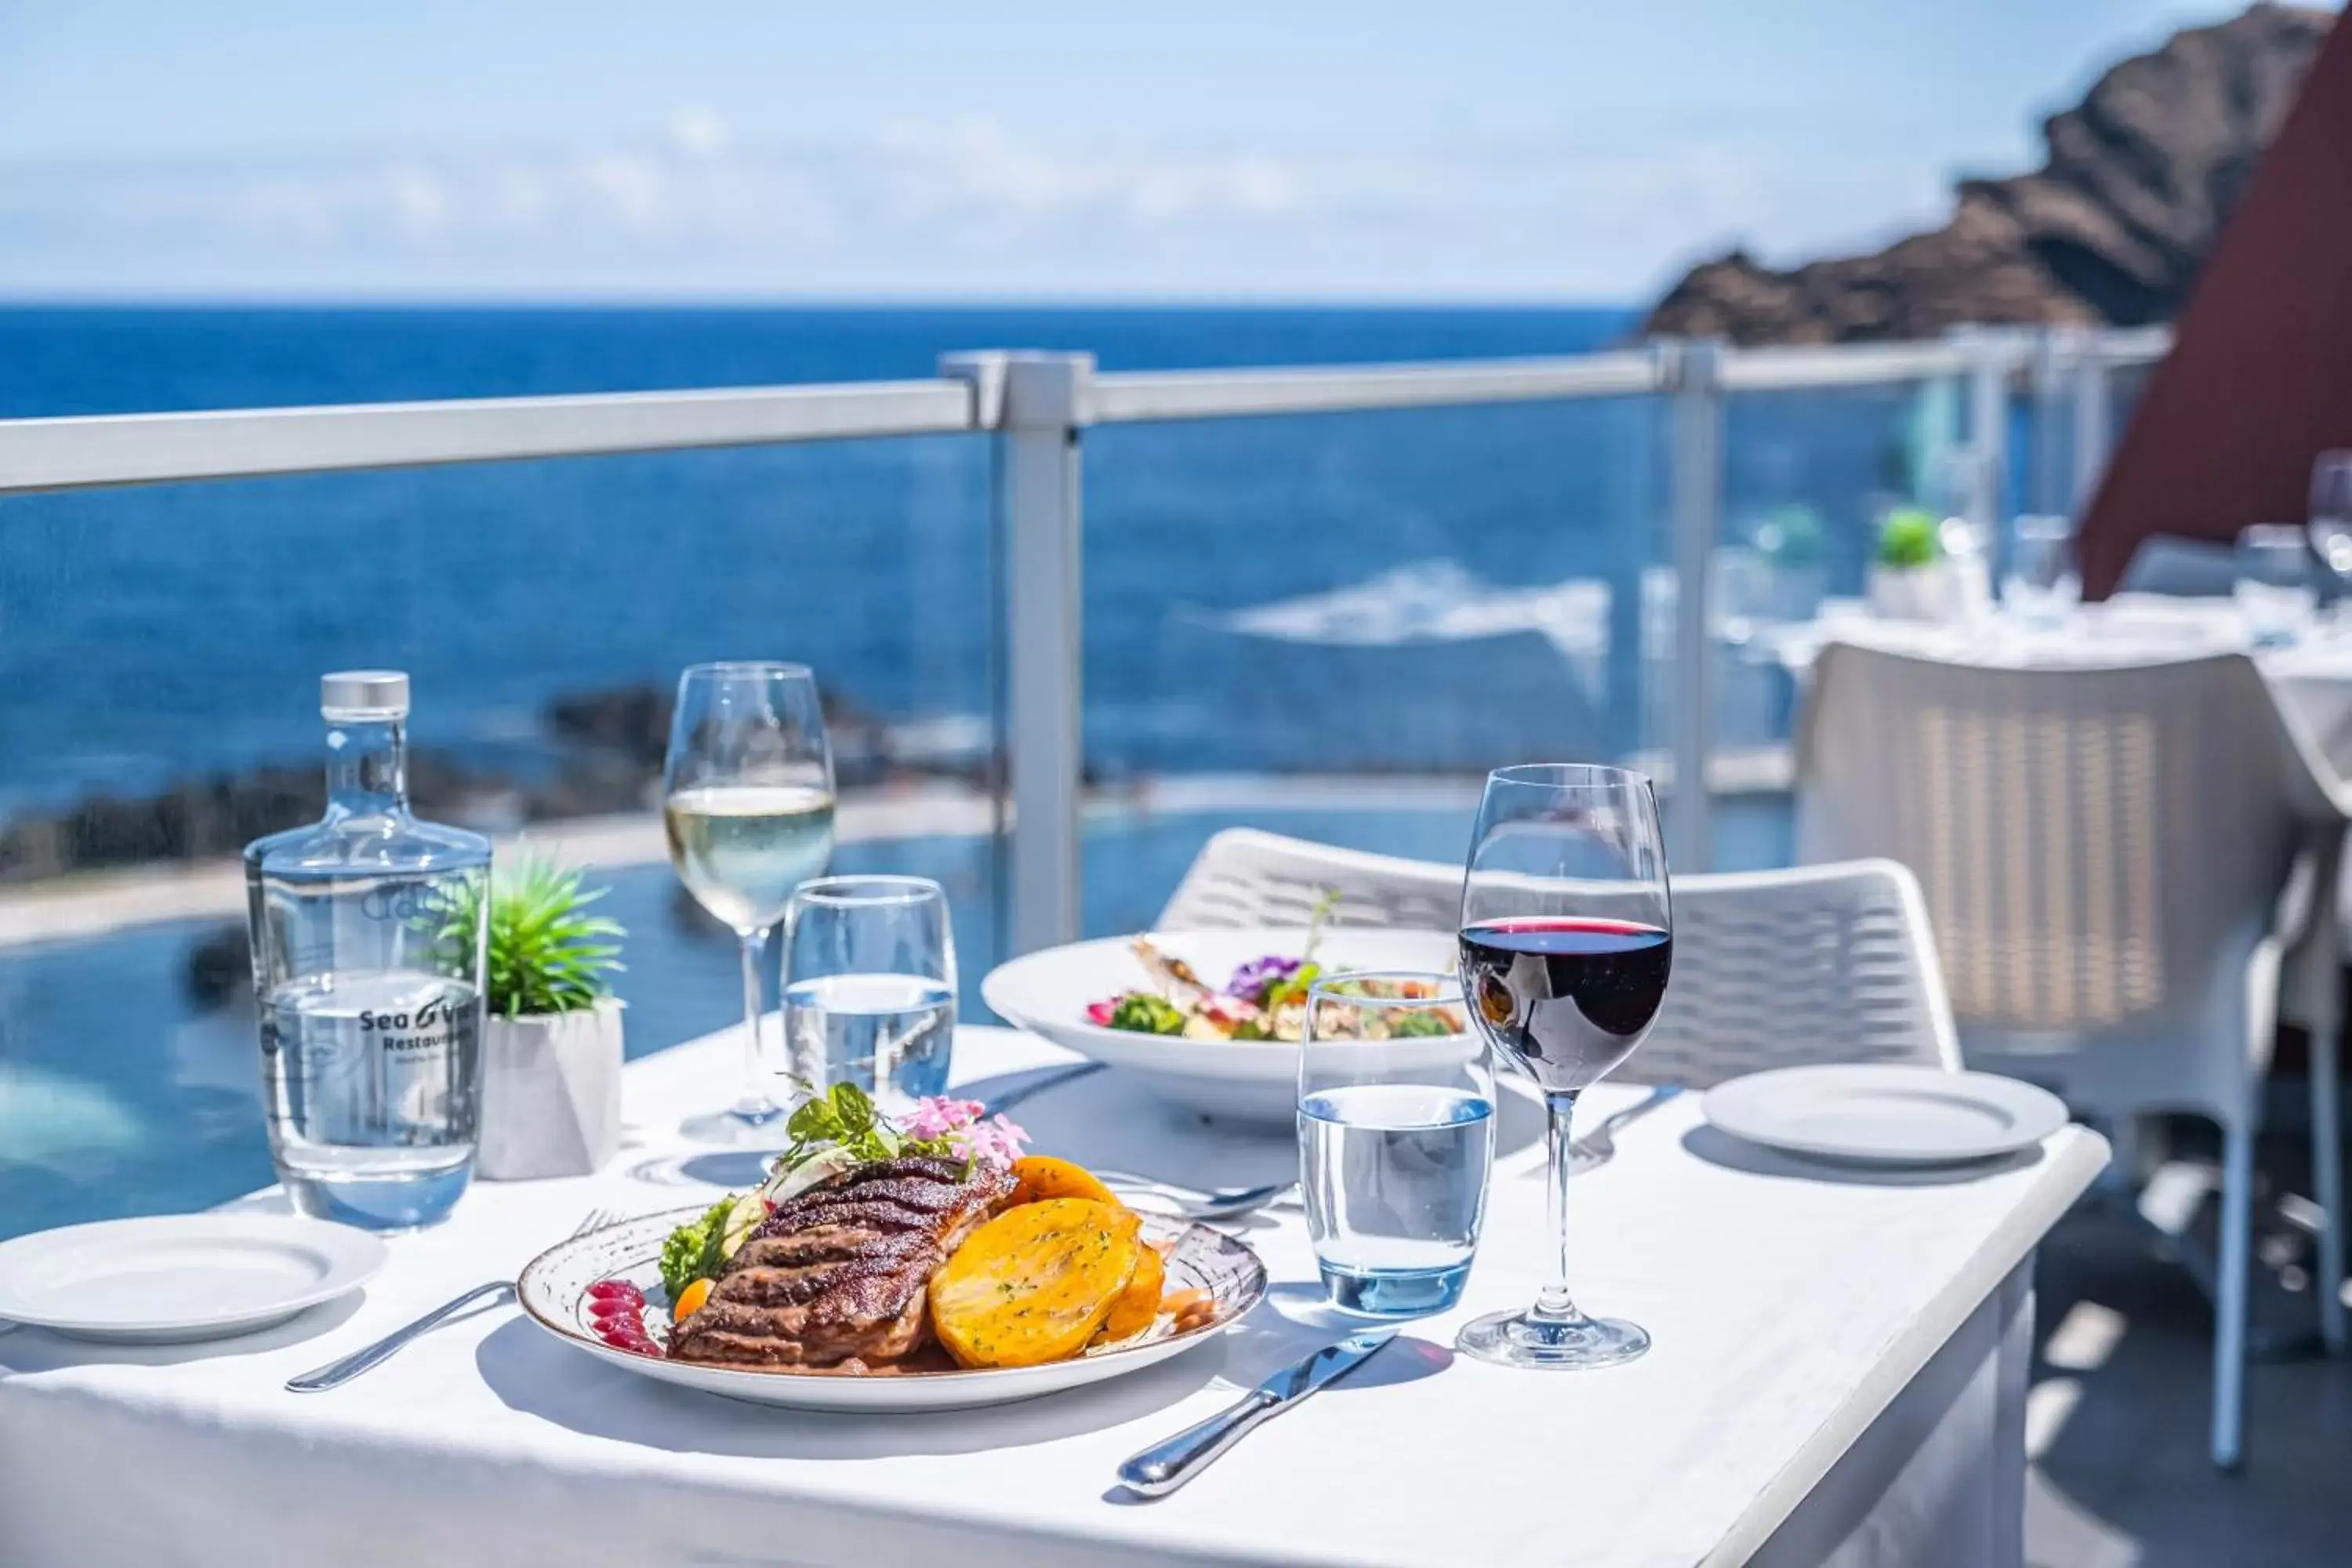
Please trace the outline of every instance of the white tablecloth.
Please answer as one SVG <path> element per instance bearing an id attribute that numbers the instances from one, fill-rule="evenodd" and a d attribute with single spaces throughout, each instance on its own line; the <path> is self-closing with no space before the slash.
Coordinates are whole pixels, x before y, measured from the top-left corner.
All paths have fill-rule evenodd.
<path id="1" fill-rule="evenodd" d="M 1646 1324 L 1655 1348 L 1640 1363 L 1589 1374 L 1520 1373 L 1449 1357 L 1461 1318 L 1530 1299 L 1544 1255 L 1538 1117 L 1531 1103 L 1507 1108 L 1488 1234 L 1462 1311 L 1414 1327 L 1357 1375 L 1266 1426 L 1174 1497 L 1147 1505 L 1114 1488 L 1118 1459 L 1220 1407 L 1276 1367 L 1330 1338 L 1298 1215 L 1264 1216 L 1244 1230 L 1277 1281 L 1268 1303 L 1218 1342 L 1129 1378 L 1012 1407 L 935 1415 L 845 1418 L 743 1405 L 637 1379 L 562 1345 L 503 1305 L 444 1328 L 343 1389 L 301 1397 L 279 1385 L 489 1276 L 508 1275 L 597 1205 L 646 1213 L 703 1198 L 695 1173 L 736 1180 L 724 1155 L 679 1167 L 678 1120 L 729 1095 L 735 1045 L 721 1036 L 631 1066 L 632 1147 L 609 1173 L 573 1181 L 477 1185 L 445 1226 L 394 1242 L 394 1265 L 364 1293 L 273 1331 L 207 1346 L 101 1349 L 26 1330 L 0 1338 L 0 1562 L 11 1568 L 185 1563 L 257 1568 L 463 1563 L 606 1564 L 1207 1563 L 1374 1565 L 1801 1563 L 2000 1564 L 2018 1560 L 2031 1250 L 2105 1159 L 2095 1134 L 2068 1128 L 2027 1159 L 1970 1174 L 1909 1183 L 1812 1171 L 1712 1135 L 1688 1096 L 1621 1132 L 1616 1159 L 1577 1182 L 1577 1283 L 1586 1305 Z M 1288 1138 L 1203 1127 L 1105 1073 L 1040 1098 L 1017 1112 L 1048 1151 L 1199 1180 L 1266 1179 L 1294 1166 Z M 958 1080 L 992 1089 L 1062 1054 L 1005 1030 L 961 1032 Z M 1605 1087 L 1590 1099 L 1595 1114 L 1631 1097 Z"/>
<path id="2" fill-rule="evenodd" d="M 2288 646 L 2256 649 L 2233 600 L 2123 593 L 2100 603 L 2078 606 L 2061 626 L 2032 628 L 2004 614 L 1961 626 L 1874 617 L 1859 601 L 1826 600 L 1814 619 L 1758 633 L 1757 643 L 1801 677 L 1832 640 L 1951 661 L 2006 668 L 2098 668 L 2225 651 L 2250 651 L 2291 710 L 2341 773 L 2352 777 L 2352 618 L 2331 613 Z"/>

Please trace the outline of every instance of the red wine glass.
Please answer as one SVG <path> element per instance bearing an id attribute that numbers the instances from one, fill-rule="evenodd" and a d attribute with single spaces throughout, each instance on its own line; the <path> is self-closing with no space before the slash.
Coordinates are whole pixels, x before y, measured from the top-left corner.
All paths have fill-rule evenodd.
<path id="1" fill-rule="evenodd" d="M 1672 962 L 1672 921 L 1666 862 L 1654 791 L 1647 777 L 1616 768 L 1577 764 L 1530 764 L 1496 770 L 1487 779 L 1467 864 L 1459 938 L 1463 984 L 1471 1016 L 1490 1046 L 1533 1078 L 1547 1100 L 1551 1173 L 1549 1218 L 1559 1245 L 1551 1280 L 1528 1310 L 1483 1316 L 1461 1331 L 1459 1349 L 1481 1359 L 1515 1366 L 1560 1369 L 1601 1366 L 1631 1360 L 1649 1348 L 1647 1332 L 1628 1321 L 1587 1317 L 1568 1291 L 1567 1204 L 1572 1111 L 1579 1094 L 1623 1061 L 1648 1033 L 1663 1001 Z"/>

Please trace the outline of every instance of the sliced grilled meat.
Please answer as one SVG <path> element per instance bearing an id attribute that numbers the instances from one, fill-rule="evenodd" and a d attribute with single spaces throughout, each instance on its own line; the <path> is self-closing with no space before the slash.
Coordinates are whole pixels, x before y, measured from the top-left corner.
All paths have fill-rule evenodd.
<path id="1" fill-rule="evenodd" d="M 680 1360 L 763 1367 L 820 1369 L 855 1359 L 869 1369 L 910 1355 L 928 1339 L 927 1288 L 930 1278 L 970 1231 L 1001 1206 L 1014 1186 L 1008 1173 L 982 1166 L 967 1177 L 961 1163 L 909 1156 L 861 1165 L 791 1199 L 771 1215 L 729 1262 L 704 1306 L 681 1323 L 672 1337 L 668 1354 Z"/>

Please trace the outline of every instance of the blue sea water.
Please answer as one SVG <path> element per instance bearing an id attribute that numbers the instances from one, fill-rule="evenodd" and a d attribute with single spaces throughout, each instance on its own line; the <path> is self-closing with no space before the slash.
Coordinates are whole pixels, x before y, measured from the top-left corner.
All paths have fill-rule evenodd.
<path id="1" fill-rule="evenodd" d="M 896 721 L 990 712 L 993 564 L 988 438 L 950 437 L 279 479 L 16 498 L 0 503 L 0 814 L 311 753 L 316 673 L 342 665 L 396 665 L 416 678 L 416 741 L 527 769 L 543 750 L 542 710 L 554 695 L 667 680 L 698 658 L 788 657 L 811 662 L 837 694 Z M 1654 731 L 1636 658 L 1618 658 L 1590 711 L 1546 711 L 1549 658 L 1483 670 L 1484 700 L 1454 700 L 1476 671 L 1423 660 L 1401 676 L 1376 658 L 1268 666 L 1265 648 L 1215 632 L 1219 614 L 1443 562 L 1502 587 L 1590 576 L 1613 584 L 1612 640 L 1638 645 L 1637 575 L 1664 557 L 1659 411 L 1648 398 L 1106 427 L 1086 437 L 1086 735 L 1098 775 L 1272 768 L 1458 768 L 1531 749 L 1622 750 Z M 1609 310 L 0 310 L 0 417 L 924 376 L 944 351 L 994 346 L 1090 350 L 1107 370 L 1574 353 L 1621 340 L 1633 317 Z M 1848 575 L 1907 399 L 1874 394 L 1755 402 L 1734 414 L 1731 479 L 1736 510 L 1801 496 L 1827 505 Z"/>
<path id="2" fill-rule="evenodd" d="M 337 666 L 394 665 L 415 676 L 417 742 L 522 772 L 551 765 L 544 710 L 556 695 L 668 681 L 695 658 L 780 656 L 810 661 L 836 693 L 898 724 L 992 714 L 993 551 L 989 440 L 955 437 L 170 486 L 0 500 L 0 816 L 316 753 L 316 675 Z M 1108 781 L 1186 773 L 1458 771 L 1507 756 L 1609 753 L 1661 738 L 1638 583 L 1665 554 L 1660 410 L 1648 399 L 1104 427 L 1085 436 L 1085 728 L 1089 771 Z M 940 353 L 981 347 L 1086 349 L 1108 370 L 1579 353 L 1622 338 L 1630 312 L 1568 310 L 0 310 L 0 417 L 926 376 Z M 213 930 L 184 923 L 0 953 L 0 1237 L 71 1219 L 214 1204 L 266 1180 L 249 1007 L 205 1005 L 185 984 L 189 951 Z M 1599 689 L 1577 692 L 1551 648 L 1287 649 L 1227 634 L 1223 615 L 1393 574 L 1427 583 L 1443 569 L 1504 589 L 1587 578 L 1609 584 L 1611 655 Z M 1790 500 L 1820 513 L 1830 586 L 1857 584 L 1871 510 L 1891 486 L 1916 401 L 1899 391 L 1748 399 L 1729 416 L 1727 483 L 1733 530 Z M 1461 811 L 1372 808 L 1109 814 L 1088 827 L 1085 899 L 1092 931 L 1146 924 L 1208 832 L 1234 821 L 1441 860 L 1460 853 Z M 630 1051 L 644 1055 L 736 1016 L 730 944 L 681 904 L 664 867 L 616 873 L 613 903 L 630 928 Z M 994 858 L 983 840 L 926 839 L 845 848 L 842 868 L 915 870 L 950 885 L 968 983 L 995 959 Z M 1781 826 L 1769 810 L 1739 826 L 1748 863 L 1773 858 Z"/>

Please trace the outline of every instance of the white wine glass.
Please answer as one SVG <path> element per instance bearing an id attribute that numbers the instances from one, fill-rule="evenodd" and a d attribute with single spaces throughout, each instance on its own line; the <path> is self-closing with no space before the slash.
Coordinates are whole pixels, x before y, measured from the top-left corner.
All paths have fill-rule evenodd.
<path id="1" fill-rule="evenodd" d="M 835 795 L 832 758 L 814 674 L 803 665 L 772 662 L 731 662 L 691 666 L 680 679 L 664 773 L 664 816 L 670 857 L 683 884 L 703 908 L 736 932 L 740 945 L 745 1009 L 744 1082 L 738 1101 L 711 1129 L 725 1138 L 740 1138 L 766 1127 L 784 1113 L 768 1089 L 772 1075 L 762 1043 L 761 959 L 770 933 L 801 884 L 823 872 L 833 850 Z"/>

